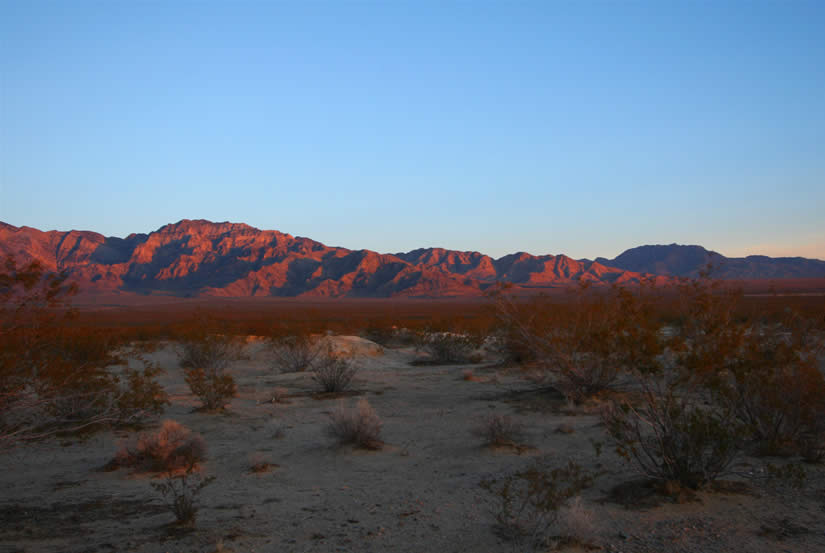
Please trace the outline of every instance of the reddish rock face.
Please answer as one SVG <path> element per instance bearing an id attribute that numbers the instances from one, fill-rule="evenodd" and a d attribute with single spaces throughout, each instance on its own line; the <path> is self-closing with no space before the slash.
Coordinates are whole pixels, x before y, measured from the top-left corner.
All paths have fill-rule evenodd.
<path id="1" fill-rule="evenodd" d="M 497 282 L 509 282 L 523 288 L 562 286 L 584 279 L 599 283 L 638 282 L 641 274 L 605 266 L 596 262 L 575 260 L 565 256 L 537 256 L 521 253 L 495 259 L 477 252 L 464 252 L 430 248 L 392 255 L 369 251 L 330 247 L 306 238 L 296 237 L 276 231 L 262 231 L 244 224 L 183 220 L 148 234 L 133 234 L 124 239 L 103 236 L 93 232 L 47 232 L 0 223 L 0 256 L 13 255 L 20 261 L 40 260 L 49 271 L 66 270 L 85 293 L 121 291 L 186 295 L 241 296 L 377 297 L 436 297 L 480 295 Z"/>

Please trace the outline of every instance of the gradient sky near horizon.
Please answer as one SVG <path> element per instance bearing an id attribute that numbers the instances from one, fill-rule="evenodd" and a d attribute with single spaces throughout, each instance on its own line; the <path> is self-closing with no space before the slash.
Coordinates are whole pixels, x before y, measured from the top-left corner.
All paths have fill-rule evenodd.
<path id="1" fill-rule="evenodd" d="M 516 251 L 610 258 L 633 246 L 654 243 L 700 244 L 730 256 L 755 253 L 825 257 L 825 2 L 427 2 L 74 1 L 0 0 L 0 221 L 48 230 L 85 229 L 116 236 L 149 231 L 184 218 L 240 222 L 316 239 L 329 245 L 394 252 L 429 246 L 478 251 L 497 256 Z"/>

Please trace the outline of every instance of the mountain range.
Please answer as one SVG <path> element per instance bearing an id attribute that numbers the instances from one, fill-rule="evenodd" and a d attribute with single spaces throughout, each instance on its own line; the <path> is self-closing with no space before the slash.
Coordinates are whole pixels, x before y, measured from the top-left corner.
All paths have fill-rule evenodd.
<path id="1" fill-rule="evenodd" d="M 676 276 L 694 276 L 710 262 L 718 268 L 720 278 L 825 278 L 825 261 L 800 258 L 772 258 L 761 256 L 730 259 L 698 246 L 644 246 L 628 250 L 614 259 L 577 260 L 564 255 L 536 256 L 521 252 L 496 259 L 480 253 L 428 248 L 393 254 L 326 246 L 320 242 L 271 230 L 260 230 L 242 223 L 183 220 L 147 234 L 131 234 L 125 238 L 109 237 L 90 231 L 47 231 L 0 223 L 0 256 L 14 255 L 18 262 L 39 261 L 50 271 L 66 271 L 84 293 L 131 293 L 187 296 L 374 297 L 427 297 L 478 296 L 500 281 L 526 291 L 567 287 L 580 281 L 607 284 L 635 283 L 646 277 L 665 282 Z"/>

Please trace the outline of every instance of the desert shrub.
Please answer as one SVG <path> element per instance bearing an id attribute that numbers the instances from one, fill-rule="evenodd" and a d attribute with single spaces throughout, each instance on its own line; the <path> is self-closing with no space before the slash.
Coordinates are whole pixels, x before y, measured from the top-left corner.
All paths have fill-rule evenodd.
<path id="1" fill-rule="evenodd" d="M 643 388 L 640 399 L 634 404 L 629 401 L 610 403 L 601 414 L 619 455 L 636 465 L 645 476 L 664 481 L 674 481 L 687 488 L 696 489 L 726 473 L 742 449 L 747 430 L 746 426 L 739 422 L 732 411 L 718 408 L 705 402 L 706 392 L 701 386 L 677 379 L 646 375 L 640 383 Z"/>
<path id="2" fill-rule="evenodd" d="M 503 537 L 514 541 L 524 547 L 543 548 L 547 546 L 559 519 L 560 510 L 567 505 L 568 501 L 577 496 L 585 489 L 592 485 L 594 476 L 572 461 L 562 467 L 553 467 L 547 458 L 536 460 L 528 468 L 511 473 L 499 478 L 486 479 L 481 482 L 481 487 L 494 495 L 493 513 L 495 517 L 497 533 Z"/>
<path id="3" fill-rule="evenodd" d="M 367 449 L 380 449 L 383 445 L 381 438 L 382 421 L 367 400 L 363 398 L 358 401 L 356 408 L 345 408 L 342 402 L 330 415 L 330 420 L 326 428 L 326 433 L 342 445 L 351 444 L 357 447 Z"/>
<path id="4" fill-rule="evenodd" d="M 436 332 L 434 333 L 423 333 L 420 337 L 418 348 L 426 353 L 428 357 L 425 363 L 435 365 L 475 363 L 479 361 L 475 353 L 481 341 L 476 337 L 464 334 L 459 334 L 447 332 Z"/>
<path id="5" fill-rule="evenodd" d="M 274 337 L 269 340 L 269 348 L 272 354 L 274 367 L 281 372 L 302 372 L 311 369 L 315 360 L 326 352 L 324 345 L 321 340 L 309 334 L 297 334 L 299 335 Z"/>
<path id="6" fill-rule="evenodd" d="M 667 344 L 670 356 L 669 366 L 665 368 L 652 364 L 631 369 L 632 388 L 638 395 L 615 401 L 603 410 L 602 417 L 619 454 L 633 463 L 646 476 L 662 481 L 673 481 L 683 488 L 696 489 L 726 474 L 743 448 L 751 429 L 738 416 L 734 403 L 718 401 L 718 393 L 726 376 L 741 361 L 741 347 L 744 329 L 733 317 L 733 308 L 740 293 L 734 290 L 719 288 L 717 284 L 706 280 L 682 281 L 677 287 L 680 321 Z"/>
<path id="7" fill-rule="evenodd" d="M 207 368 L 192 368 L 185 371 L 184 377 L 192 392 L 201 400 L 204 409 L 211 411 L 218 411 L 223 409 L 237 394 L 236 384 L 232 375 L 219 368 L 211 367 Z"/>
<path id="8" fill-rule="evenodd" d="M 209 485 L 215 480 L 214 476 L 205 477 L 193 472 L 193 467 L 189 466 L 185 473 L 178 475 L 168 474 L 163 482 L 152 482 L 151 486 L 158 491 L 166 502 L 169 509 L 176 517 L 176 523 L 182 525 L 189 525 L 194 524 L 198 511 L 197 498 L 204 488 Z"/>
<path id="9" fill-rule="evenodd" d="M 497 446 L 518 445 L 524 436 L 524 425 L 520 422 L 507 415 L 493 414 L 489 414 L 482 419 L 472 430 L 473 435 L 477 436 L 483 440 L 484 445 L 491 446 Z"/>
<path id="10" fill-rule="evenodd" d="M 593 291 L 590 286 L 581 285 L 571 298 L 556 299 L 537 297 L 526 301 L 514 300 L 503 294 L 498 295 L 496 308 L 505 338 L 504 342 L 511 359 L 530 360 L 533 370 L 529 376 L 543 385 L 551 384 L 562 392 L 572 401 L 579 402 L 619 387 L 627 373 L 634 369 L 654 370 L 664 347 L 658 333 L 658 323 L 652 308 L 653 296 L 652 285 L 641 285 L 633 290 L 616 286 L 608 290 Z"/>
<path id="11" fill-rule="evenodd" d="M 200 434 L 193 432 L 184 426 L 173 420 L 165 420 L 159 430 L 154 433 L 143 433 L 131 442 L 123 446 L 115 456 L 116 465 L 124 467 L 130 467 L 143 471 L 156 472 L 173 471 L 193 466 L 205 459 L 206 455 L 206 443 Z"/>
<path id="12" fill-rule="evenodd" d="M 204 409 L 211 411 L 222 410 L 237 393 L 234 377 L 226 371 L 229 364 L 240 357 L 242 346 L 237 337 L 218 332 L 215 322 L 204 320 L 192 325 L 180 344 L 180 365 L 185 368 L 184 377 L 191 390 L 202 402 Z"/>
<path id="13" fill-rule="evenodd" d="M 37 261 L 19 266 L 10 256 L 0 269 L 0 447 L 10 447 L 17 444 L 46 438 L 64 432 L 85 432 L 113 425 L 118 426 L 140 423 L 149 415 L 161 412 L 167 401 L 164 392 L 154 379 L 162 371 L 155 365 L 148 362 L 120 336 L 110 331 L 93 330 L 73 325 L 74 313 L 68 304 L 76 289 L 67 283 L 67 274 L 50 274 Z M 142 369 L 137 369 L 128 364 L 128 357 L 133 357 L 132 364 L 142 364 Z"/>
<path id="14" fill-rule="evenodd" d="M 792 319 L 782 324 L 770 324 L 750 325 L 742 339 L 743 344 L 735 362 L 724 375 L 716 389 L 719 401 L 731 406 L 741 421 L 750 428 L 757 453 L 772 455 L 801 453 L 806 457 L 816 456 L 816 443 L 824 436 L 821 422 L 825 409 L 825 380 L 817 367 L 818 344 L 809 342 L 805 326 Z"/>
<path id="15" fill-rule="evenodd" d="M 180 365 L 184 369 L 210 367 L 225 369 L 231 362 L 240 358 L 242 346 L 237 337 L 219 333 L 215 322 L 205 321 L 194 325 L 179 343 Z"/>
<path id="16" fill-rule="evenodd" d="M 319 386 L 321 393 L 338 393 L 346 391 L 350 386 L 357 370 L 353 364 L 351 359 L 334 355 L 329 349 L 321 355 L 316 357 L 312 374 L 312 379 Z"/>

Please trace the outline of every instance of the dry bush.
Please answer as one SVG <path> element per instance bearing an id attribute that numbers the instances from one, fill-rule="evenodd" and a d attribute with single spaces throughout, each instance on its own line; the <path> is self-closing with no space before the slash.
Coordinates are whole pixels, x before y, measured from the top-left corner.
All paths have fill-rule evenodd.
<path id="1" fill-rule="evenodd" d="M 633 462 L 644 475 L 658 480 L 678 482 L 682 487 L 696 489 L 727 473 L 730 467 L 742 450 L 748 429 L 737 420 L 733 412 L 706 404 L 708 395 L 700 384 L 682 380 L 645 375 L 638 382 L 643 389 L 638 402 L 611 403 L 604 408 L 602 416 L 619 455 Z"/>
<path id="2" fill-rule="evenodd" d="M 816 458 L 816 443 L 823 434 L 814 423 L 825 410 L 825 383 L 815 364 L 822 347 L 822 332 L 811 332 L 811 320 L 768 324 L 741 312 L 742 293 L 703 276 L 698 279 L 681 281 L 671 288 L 655 294 L 646 284 L 632 290 L 615 288 L 606 293 L 590 294 L 584 286 L 571 303 L 564 304 L 546 300 L 519 303 L 500 296 L 499 313 L 508 330 L 530 348 L 551 382 L 577 403 L 622 384 L 628 393 L 603 409 L 603 418 L 617 451 L 646 475 L 659 480 L 676 482 L 683 488 L 696 489 L 726 473 L 747 446 L 770 453 L 807 451 Z M 664 321 L 659 303 L 667 303 L 670 319 Z"/>
<path id="3" fill-rule="evenodd" d="M 592 545 L 596 539 L 597 529 L 595 515 L 593 511 L 585 507 L 580 496 L 576 496 L 560 509 L 558 520 L 558 533 L 566 541 L 584 545 Z"/>
<path id="4" fill-rule="evenodd" d="M 192 332 L 187 339 L 180 344 L 180 367 L 187 368 L 218 367 L 222 369 L 227 367 L 229 363 L 240 358 L 242 346 L 236 337 L 210 333 L 204 329 L 200 332 Z"/>
<path id="5" fill-rule="evenodd" d="M 496 522 L 496 530 L 499 535 L 515 542 L 516 546 L 524 548 L 546 549 L 552 537 L 559 518 L 560 512 L 567 504 L 570 499 L 579 495 L 581 491 L 593 485 L 594 476 L 571 461 L 565 466 L 553 468 L 547 458 L 536 461 L 526 469 L 508 474 L 501 478 L 487 479 L 481 482 L 482 488 L 493 494 L 493 512 Z"/>
<path id="6" fill-rule="evenodd" d="M 770 455 L 801 453 L 806 458 L 816 457 L 816 447 L 822 448 L 823 429 L 822 418 L 825 413 L 825 380 L 817 365 L 821 343 L 811 341 L 808 326 L 797 317 L 791 317 L 782 323 L 766 324 L 751 324 L 743 334 L 741 351 L 716 387 L 719 400 L 735 410 L 739 419 L 751 429 L 756 453 Z"/>
<path id="7" fill-rule="evenodd" d="M 332 351 L 328 349 L 323 354 L 316 357 L 312 374 L 312 379 L 319 386 L 321 393 L 340 393 L 348 390 L 357 371 L 351 359 L 335 356 Z"/>
<path id="8" fill-rule="evenodd" d="M 193 472 L 193 466 L 189 466 L 184 474 L 178 475 L 168 474 L 163 482 L 152 482 L 151 486 L 161 494 L 171 512 L 175 515 L 177 525 L 194 525 L 198 510 L 196 499 L 203 489 L 215 480 L 215 476 L 204 477 Z"/>
<path id="9" fill-rule="evenodd" d="M 475 363 L 480 362 L 476 352 L 481 340 L 473 336 L 448 332 L 428 332 L 420 335 L 418 349 L 424 351 L 428 356 L 426 361 L 418 361 L 417 364 L 440 365 Z"/>
<path id="10" fill-rule="evenodd" d="M 367 400 L 363 398 L 358 401 L 356 408 L 345 408 L 342 402 L 330 415 L 330 420 L 326 428 L 326 433 L 342 445 L 351 444 L 357 447 L 371 450 L 380 449 L 383 445 L 381 438 L 382 421 Z"/>
<path id="11" fill-rule="evenodd" d="M 572 298 L 554 299 L 546 297 L 536 297 L 526 301 L 512 299 L 503 294 L 497 296 L 496 308 L 507 346 L 511 351 L 507 357 L 530 360 L 533 370 L 531 378 L 544 385 L 551 384 L 577 403 L 619 387 L 629 370 L 654 368 L 663 349 L 658 333 L 658 324 L 652 309 L 654 292 L 652 284 L 643 284 L 632 290 L 620 287 L 595 291 L 587 284 L 582 284 Z"/>
<path id="12" fill-rule="evenodd" d="M 719 393 L 726 378 L 742 359 L 742 346 L 745 329 L 734 317 L 734 308 L 740 293 L 735 290 L 722 288 L 716 283 L 703 278 L 690 281 L 682 281 L 677 288 L 678 321 L 667 339 L 660 333 L 670 355 L 669 366 L 665 368 L 652 362 L 629 371 L 637 398 L 626 397 L 605 407 L 601 414 L 618 453 L 637 467 L 644 475 L 660 481 L 671 481 L 683 488 L 697 489 L 727 473 L 744 448 L 747 439 L 752 433 L 752 428 L 738 417 L 736 404 L 719 400 Z"/>
<path id="13" fill-rule="evenodd" d="M 472 430 L 472 434 L 482 439 L 485 446 L 515 446 L 519 444 L 524 436 L 524 425 L 520 422 L 513 419 L 509 415 L 492 414 L 488 414 Z"/>
<path id="14" fill-rule="evenodd" d="M 172 471 L 183 469 L 193 466 L 205 460 L 206 454 L 206 443 L 200 434 L 193 432 L 184 426 L 173 420 L 165 420 L 159 430 L 154 433 L 143 433 L 130 443 L 122 447 L 115 456 L 115 461 L 118 466 L 134 468 L 141 471 L 155 472 Z"/>
<path id="15" fill-rule="evenodd" d="M 282 372 L 303 372 L 311 369 L 317 358 L 327 352 L 321 340 L 308 334 L 299 334 L 291 336 L 282 336 L 270 338 L 268 345 L 273 357 L 274 368 Z"/>
<path id="16" fill-rule="evenodd" d="M 77 289 L 66 283 L 66 274 L 50 274 L 37 261 L 20 266 L 10 256 L 0 268 L 0 448 L 8 448 L 18 444 L 47 438 L 58 433 L 89 431 L 113 425 L 119 426 L 139 423 L 151 414 L 160 413 L 167 402 L 166 395 L 154 379 L 161 371 L 156 365 L 149 363 L 117 333 L 73 325 L 74 314 L 68 302 Z M 141 369 L 132 368 L 126 360 L 132 355 L 134 363 L 143 364 Z"/>
<path id="17" fill-rule="evenodd" d="M 191 390 L 201 401 L 204 409 L 208 411 L 221 411 L 237 394 L 237 389 L 233 376 L 222 369 L 212 368 L 196 368 L 186 369 L 184 378 Z"/>
<path id="18" fill-rule="evenodd" d="M 238 394 L 233 376 L 226 371 L 230 363 L 241 357 L 242 345 L 237 337 L 219 332 L 215 321 L 203 320 L 191 325 L 185 337 L 180 344 L 180 365 L 185 368 L 184 377 L 191 390 L 201 401 L 205 410 L 212 411 L 222 410 Z"/>

